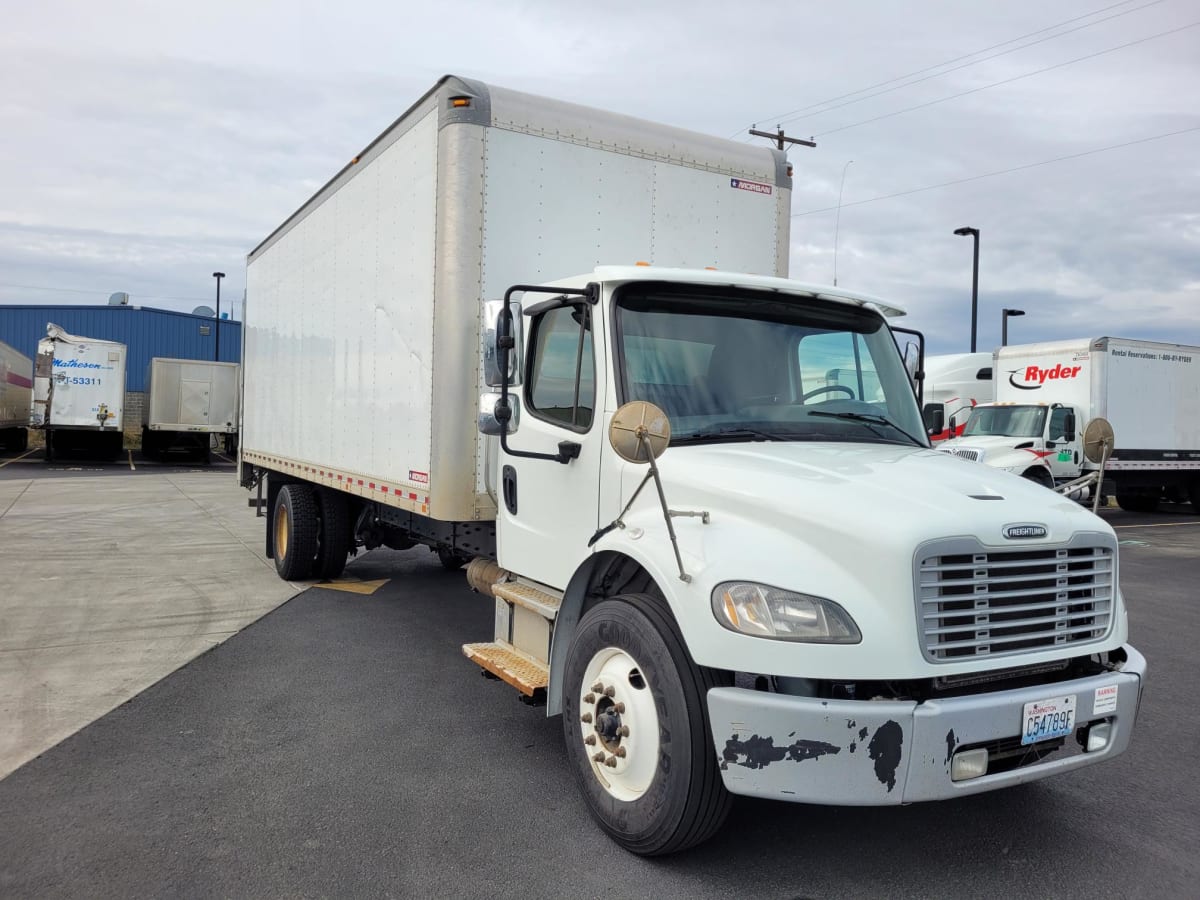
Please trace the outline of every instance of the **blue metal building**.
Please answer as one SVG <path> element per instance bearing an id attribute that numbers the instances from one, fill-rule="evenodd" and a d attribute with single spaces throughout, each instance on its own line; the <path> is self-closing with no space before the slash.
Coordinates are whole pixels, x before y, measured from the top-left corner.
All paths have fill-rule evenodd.
<path id="1" fill-rule="evenodd" d="M 77 336 L 121 342 L 127 346 L 127 392 L 144 392 L 149 361 L 154 357 L 214 360 L 217 319 L 166 310 L 130 306 L 0 305 L 0 340 L 33 359 L 38 341 L 45 336 L 47 323 L 52 322 Z M 240 362 L 241 338 L 241 322 L 223 319 L 220 324 L 220 361 Z"/>

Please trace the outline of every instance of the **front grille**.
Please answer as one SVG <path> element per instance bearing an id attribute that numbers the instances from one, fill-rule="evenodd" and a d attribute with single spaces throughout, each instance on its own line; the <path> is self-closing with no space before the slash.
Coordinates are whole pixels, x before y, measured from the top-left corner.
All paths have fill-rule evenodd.
<path id="1" fill-rule="evenodd" d="M 1101 546 L 1077 546 L 1068 548 L 1007 550 L 919 555 L 917 579 L 919 628 L 926 658 L 940 663 L 1011 655 L 1097 641 L 1108 633 L 1112 620 L 1115 585 L 1113 548 Z"/>

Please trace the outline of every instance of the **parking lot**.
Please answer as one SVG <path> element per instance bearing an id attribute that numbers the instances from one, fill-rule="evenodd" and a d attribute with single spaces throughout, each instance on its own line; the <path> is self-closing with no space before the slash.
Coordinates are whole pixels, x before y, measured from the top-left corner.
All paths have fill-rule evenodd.
<path id="1" fill-rule="evenodd" d="M 1200 873 L 1200 790 L 1191 760 L 1200 731 L 1190 705 L 1200 624 L 1195 585 L 1200 582 L 1200 518 L 1188 507 L 1171 507 L 1149 516 L 1104 510 L 1122 540 L 1122 584 L 1129 603 L 1132 641 L 1150 660 L 1150 676 L 1132 748 L 1114 762 L 1052 780 L 949 803 L 884 809 L 814 807 L 741 799 L 718 838 L 688 853 L 652 861 L 619 851 L 591 822 L 564 759 L 559 725 L 461 657 L 460 644 L 491 636 L 493 608 L 426 550 L 376 550 L 351 561 L 343 583 L 310 587 L 284 603 L 292 588 L 276 580 L 273 599 L 242 605 L 238 620 L 179 650 L 186 658 L 148 671 L 126 700 L 0 780 L 0 894 L 5 897 L 120 896 L 668 897 L 1034 897 L 1192 896 Z M 31 492 L 71 488 L 77 508 L 94 502 L 111 511 L 83 543 L 95 564 L 106 552 L 126 555 L 131 579 L 123 585 L 96 584 L 95 596 L 124 596 L 159 571 L 177 572 L 192 552 L 181 531 L 162 537 L 169 514 L 145 506 L 152 490 L 175 490 L 195 509 L 196 552 L 216 555 L 152 586 L 159 604 L 222 591 L 257 596 L 275 575 L 261 555 L 261 528 L 222 460 L 210 468 L 142 466 L 0 467 L 0 535 L 4 535 L 6 591 L 68 563 L 48 536 L 69 533 L 70 505 L 30 508 Z M 14 555 L 7 542 L 22 535 L 46 553 L 32 561 Z M 4 634 L 0 660 L 17 655 Z M 142 547 L 121 536 L 136 527 Z M 75 660 L 73 677 L 88 678 Z"/>

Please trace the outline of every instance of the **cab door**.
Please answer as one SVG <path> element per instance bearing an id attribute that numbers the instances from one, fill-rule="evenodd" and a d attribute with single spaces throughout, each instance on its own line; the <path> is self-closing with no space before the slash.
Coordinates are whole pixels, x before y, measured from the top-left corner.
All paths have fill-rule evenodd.
<path id="1" fill-rule="evenodd" d="M 533 315 L 525 325 L 528 336 L 518 427 L 507 436 L 507 450 L 500 449 L 498 481 L 498 554 L 501 567 L 561 590 L 590 551 L 587 543 L 598 527 L 597 501 L 602 441 L 598 400 L 604 389 L 603 354 L 594 306 L 585 299 L 572 304 L 555 306 Z M 572 457 L 566 462 L 525 456 L 521 453 L 557 454 L 561 451 Z"/>
<path id="2" fill-rule="evenodd" d="M 1074 411 L 1068 407 L 1056 407 L 1051 410 L 1047 427 L 1046 439 L 1047 461 L 1055 480 L 1075 478 L 1080 470 L 1081 460 L 1081 439 L 1075 421 Z"/>

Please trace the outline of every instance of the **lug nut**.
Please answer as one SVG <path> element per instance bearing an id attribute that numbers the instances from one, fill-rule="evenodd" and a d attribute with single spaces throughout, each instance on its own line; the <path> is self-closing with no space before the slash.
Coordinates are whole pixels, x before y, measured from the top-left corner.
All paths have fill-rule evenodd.
<path id="1" fill-rule="evenodd" d="M 596 741 L 596 737 L 593 735 L 589 735 L 584 738 L 584 744 L 590 746 L 595 745 Z"/>
<path id="2" fill-rule="evenodd" d="M 622 737 L 628 737 L 630 733 L 630 730 L 628 726 L 622 725 L 618 730 L 618 735 Z"/>
<path id="3" fill-rule="evenodd" d="M 581 722 L 586 723 L 591 723 L 593 720 L 592 714 L 590 713 L 584 713 L 581 717 Z"/>
<path id="4" fill-rule="evenodd" d="M 617 765 L 616 756 L 609 756 L 605 761 L 605 765 L 611 768 L 615 768 Z"/>
<path id="5" fill-rule="evenodd" d="M 601 751 L 592 756 L 592 760 L 597 763 L 603 763 L 605 760 L 605 752 Z"/>
<path id="6" fill-rule="evenodd" d="M 603 694 L 607 697 L 612 698 L 615 694 L 615 688 L 611 686 L 603 688 Z"/>
<path id="7" fill-rule="evenodd" d="M 624 702 L 618 702 L 613 705 L 615 710 L 618 714 L 623 714 L 626 708 Z"/>
<path id="8" fill-rule="evenodd" d="M 591 691 L 598 693 L 605 693 L 605 687 L 602 682 L 597 682 L 591 687 Z"/>
<path id="9" fill-rule="evenodd" d="M 625 758 L 627 754 L 626 747 L 618 747 L 615 753 L 616 757 Z"/>
<path id="10" fill-rule="evenodd" d="M 597 701 L 594 693 L 587 693 L 583 698 L 583 702 L 589 704 L 593 704 Z"/>

